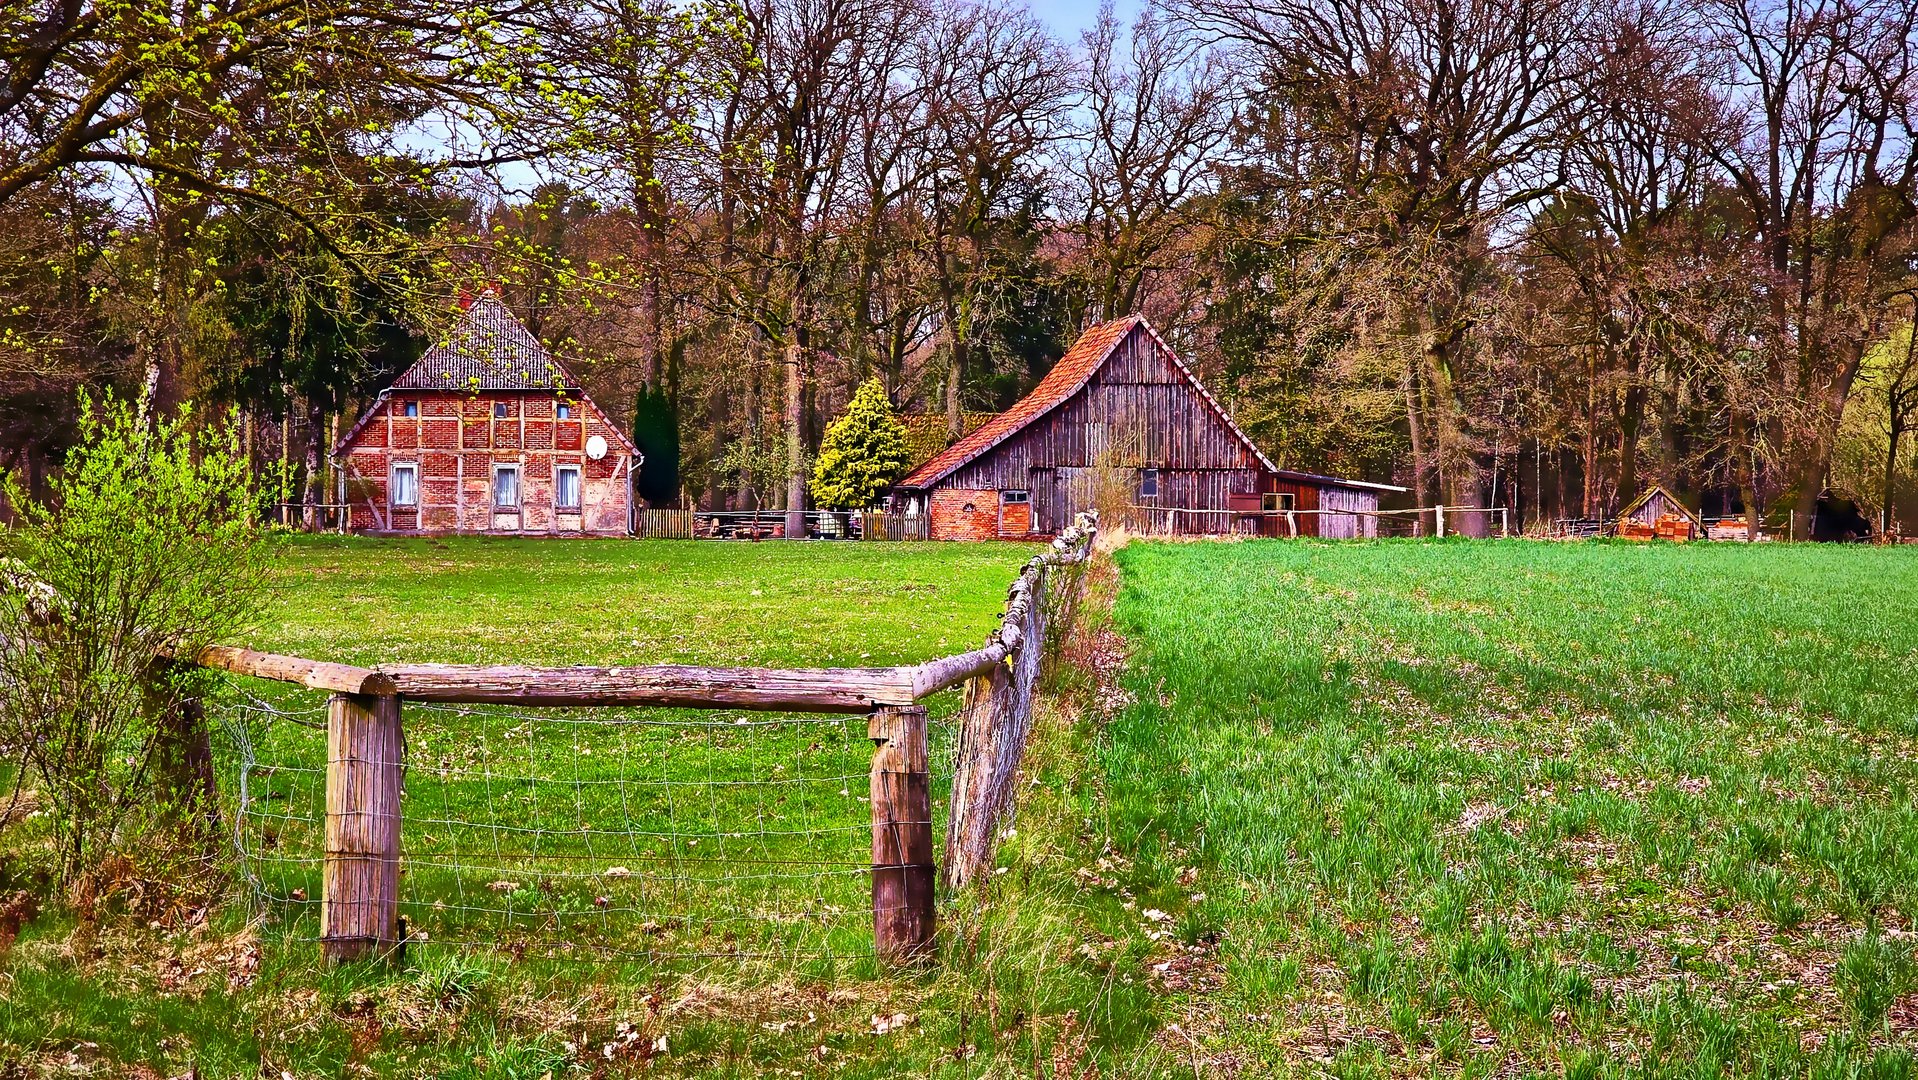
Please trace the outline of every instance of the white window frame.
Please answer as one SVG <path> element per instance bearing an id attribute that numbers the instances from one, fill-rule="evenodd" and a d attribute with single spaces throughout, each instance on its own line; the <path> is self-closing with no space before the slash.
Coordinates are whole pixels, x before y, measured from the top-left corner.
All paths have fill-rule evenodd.
<path id="1" fill-rule="evenodd" d="M 389 466 L 388 489 L 388 507 L 389 513 L 396 510 L 418 510 L 420 499 L 420 486 L 419 465 L 417 461 L 395 461 Z M 395 497 L 398 474 L 402 471 L 410 472 L 412 477 L 412 500 L 407 502 L 398 502 Z"/>
<path id="2" fill-rule="evenodd" d="M 519 464 L 495 464 L 493 468 L 493 481 L 489 496 L 494 513 L 518 513 L 522 510 L 524 498 L 523 471 Z M 510 505 L 500 504 L 500 475 L 509 471 L 515 475 L 514 490 L 514 502 Z"/>
<path id="3" fill-rule="evenodd" d="M 1161 479 L 1159 467 L 1146 467 L 1141 469 L 1140 496 L 1144 498 L 1158 498 Z"/>
<path id="4" fill-rule="evenodd" d="M 583 511 L 583 468 L 576 464 L 558 464 L 554 470 L 554 509 L 556 513 L 578 513 Z M 574 500 L 570 505 L 561 503 L 561 476 L 569 472 L 574 475 Z"/>
<path id="5" fill-rule="evenodd" d="M 508 404 L 505 400 L 497 400 L 493 401 L 492 416 L 495 419 L 506 419 L 510 418 L 510 414 Z"/>
<path id="6" fill-rule="evenodd" d="M 565 420 L 570 420 L 575 418 L 572 414 L 573 405 L 569 402 L 563 401 L 557 401 L 555 407 L 555 413 L 556 419 Z"/>

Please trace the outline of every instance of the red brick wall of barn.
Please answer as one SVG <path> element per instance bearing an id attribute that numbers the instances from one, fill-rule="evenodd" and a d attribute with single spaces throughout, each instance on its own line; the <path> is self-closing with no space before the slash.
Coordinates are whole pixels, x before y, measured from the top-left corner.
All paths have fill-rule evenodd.
<path id="1" fill-rule="evenodd" d="M 568 397 L 574 417 L 556 418 L 556 397 L 550 393 L 393 391 L 376 408 L 342 453 L 353 530 L 362 531 L 445 533 L 520 533 L 542 535 L 624 535 L 628 534 L 631 457 L 615 428 L 591 401 Z M 520 467 L 521 506 L 519 514 L 495 514 L 492 502 L 494 465 L 516 465 Z M 419 465 L 419 507 L 412 509 L 391 506 L 389 488 L 393 464 L 412 463 Z M 581 467 L 580 510 L 568 511 L 554 507 L 557 468 L 563 464 Z M 609 452 L 598 461 L 588 460 L 583 447 L 593 434 L 605 438 Z M 418 417 L 405 416 L 407 402 L 418 403 Z M 494 416 L 495 402 L 506 403 L 506 417 Z"/>
<path id="2" fill-rule="evenodd" d="M 933 490 L 930 501 L 929 536 L 935 540 L 990 540 L 1000 538 L 999 493 L 995 490 L 975 490 L 952 488 L 942 488 Z"/>

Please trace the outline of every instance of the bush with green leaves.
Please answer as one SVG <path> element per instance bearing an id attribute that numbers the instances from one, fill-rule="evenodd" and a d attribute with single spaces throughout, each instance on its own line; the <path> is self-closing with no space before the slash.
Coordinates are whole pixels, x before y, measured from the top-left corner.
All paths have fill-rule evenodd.
<path id="1" fill-rule="evenodd" d="M 82 394 L 77 441 L 42 501 L 8 476 L 5 491 L 22 522 L 0 567 L 0 746 L 17 758 L 15 798 L 28 786 L 47 813 L 56 876 L 71 882 L 114 852 L 139 854 L 147 866 L 157 846 L 146 842 L 154 824 L 190 825 L 204 838 L 205 815 L 213 812 L 204 722 L 192 702 L 205 677 L 196 667 L 168 662 L 164 656 L 189 656 L 244 629 L 257 611 L 268 555 L 261 536 L 258 497 L 231 418 L 209 424 L 149 414 L 143 403 Z"/>
<path id="2" fill-rule="evenodd" d="M 911 465 L 905 428 L 896 415 L 878 378 L 863 382 L 851 399 L 844 414 L 826 429 L 815 464 L 811 482 L 811 494 L 819 507 L 835 510 L 849 510 L 874 506 L 887 488 Z"/>

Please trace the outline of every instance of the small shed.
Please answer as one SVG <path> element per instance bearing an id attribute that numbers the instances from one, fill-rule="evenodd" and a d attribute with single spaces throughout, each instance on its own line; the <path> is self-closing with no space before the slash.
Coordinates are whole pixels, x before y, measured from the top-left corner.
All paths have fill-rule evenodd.
<path id="1" fill-rule="evenodd" d="M 1131 510 L 1155 529 L 1194 534 L 1247 534 L 1340 537 L 1376 536 L 1378 494 L 1402 488 L 1280 469 L 1257 448 L 1192 372 L 1141 315 L 1133 315 L 1087 329 L 1031 393 L 914 469 L 894 487 L 893 511 L 928 516 L 931 539 L 1010 539 L 1057 535 L 1083 510 L 1094 508 L 1100 488 L 1118 481 Z"/>
<path id="2" fill-rule="evenodd" d="M 1665 487 L 1654 484 L 1621 512 L 1617 520 L 1617 533 L 1621 538 L 1641 540 L 1660 539 L 1679 541 L 1697 539 L 1706 536 L 1706 529 L 1702 520 Z"/>
<path id="3" fill-rule="evenodd" d="M 468 302 L 449 338 L 430 349 L 374 401 L 332 451 L 344 474 L 352 530 L 388 534 L 476 533 L 571 536 L 619 536 L 631 531 L 633 467 L 641 460 L 633 444 L 585 392 L 571 372 L 489 291 Z"/>

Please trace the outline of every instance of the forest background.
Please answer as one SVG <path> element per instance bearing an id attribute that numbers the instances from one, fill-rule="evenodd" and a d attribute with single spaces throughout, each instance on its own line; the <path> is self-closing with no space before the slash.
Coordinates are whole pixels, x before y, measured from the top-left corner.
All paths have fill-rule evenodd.
<path id="1" fill-rule="evenodd" d="M 248 457 L 309 503 L 331 498 L 330 442 L 456 316 L 461 298 L 491 285 L 649 451 L 640 491 L 652 504 L 739 507 L 799 505 L 823 429 L 869 377 L 923 430 L 946 438 L 1026 392 L 1086 325 L 1142 312 L 1281 465 L 1407 485 L 1406 502 L 1517 506 L 1526 522 L 1609 514 L 1658 481 L 1718 514 L 1806 512 L 1825 490 L 1856 500 L 1878 526 L 1918 521 L 1918 368 L 1910 327 L 1918 294 L 1918 0 L 1164 0 L 1123 22 L 1108 8 L 1074 39 L 1012 0 L 386 0 L 373 6 L 326 0 L 27 0 L 0 8 L 0 465 L 40 489 L 69 444 L 79 387 L 150 388 L 162 406 L 239 411 Z"/>

